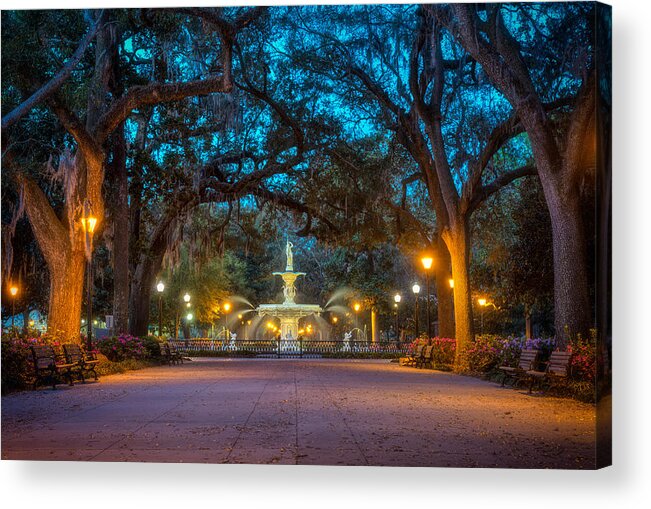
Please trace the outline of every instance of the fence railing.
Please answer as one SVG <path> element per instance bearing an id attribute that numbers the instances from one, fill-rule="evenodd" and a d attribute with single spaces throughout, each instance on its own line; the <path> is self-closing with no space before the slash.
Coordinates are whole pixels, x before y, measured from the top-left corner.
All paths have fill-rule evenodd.
<path id="1" fill-rule="evenodd" d="M 182 353 L 188 355 L 209 355 L 213 353 L 219 356 L 252 356 L 257 355 L 281 357 L 286 356 L 326 356 L 349 357 L 382 355 L 387 356 L 398 356 L 406 354 L 410 343 L 332 340 L 255 340 L 199 338 L 191 339 L 172 339 L 168 340 Z"/>

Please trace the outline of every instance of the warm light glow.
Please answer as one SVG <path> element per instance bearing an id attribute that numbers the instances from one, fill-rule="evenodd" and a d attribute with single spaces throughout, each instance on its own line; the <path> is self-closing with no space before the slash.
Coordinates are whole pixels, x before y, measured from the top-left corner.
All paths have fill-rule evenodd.
<path id="1" fill-rule="evenodd" d="M 81 323 L 84 324 L 86 323 L 85 319 L 82 318 Z"/>
<path id="2" fill-rule="evenodd" d="M 251 320 L 247 320 L 247 325 L 250 325 L 251 324 Z"/>
<path id="3" fill-rule="evenodd" d="M 33 321 L 35 320 L 30 320 L 29 322 L 29 326 L 32 327 L 33 327 L 35 322 Z"/>
<path id="4" fill-rule="evenodd" d="M 425 270 L 427 270 L 431 269 L 433 262 L 433 258 L 431 257 L 423 257 L 421 260 L 422 263 Z"/>
<path id="5" fill-rule="evenodd" d="M 190 308 L 191 307 L 191 303 L 189 302 L 187 302 L 186 305 L 187 308 Z"/>
<path id="6" fill-rule="evenodd" d="M 92 216 L 90 216 L 86 218 L 81 218 L 82 228 L 84 231 L 93 234 L 98 219 Z"/>
<path id="7" fill-rule="evenodd" d="M 274 326 L 272 322 L 267 322 L 267 327 L 270 329 L 272 329 Z"/>
<path id="8" fill-rule="evenodd" d="M 449 279 L 449 282 L 450 288 L 454 288 L 454 281 L 453 279 Z"/>
<path id="9" fill-rule="evenodd" d="M 335 323 L 339 322 L 338 321 L 338 317 L 334 316 L 332 318 L 332 322 Z"/>
<path id="10" fill-rule="evenodd" d="M 192 313 L 188 313 L 187 316 L 187 320 L 190 321 L 193 319 L 193 315 Z"/>
<path id="11" fill-rule="evenodd" d="M 399 294 L 397 294 L 394 296 L 394 300 L 396 304 L 400 303 L 401 301 L 401 295 Z"/>
<path id="12" fill-rule="evenodd" d="M 162 281 L 158 283 L 156 288 L 159 293 L 162 293 L 164 290 L 165 286 L 163 282 Z"/>
<path id="13" fill-rule="evenodd" d="M 243 315 L 242 314 L 238 314 L 238 319 L 240 319 L 240 321 L 243 317 Z"/>
<path id="14" fill-rule="evenodd" d="M 98 324 L 98 321 L 97 320 L 93 320 L 93 324 L 96 325 Z"/>
<path id="15" fill-rule="evenodd" d="M 355 312 L 358 312 L 360 310 L 361 306 L 359 303 L 355 303 L 353 307 L 353 310 L 354 308 Z"/>
<path id="16" fill-rule="evenodd" d="M 11 295 L 14 297 L 16 296 L 18 292 L 18 288 L 15 286 L 11 286 L 10 291 Z"/>
<path id="17" fill-rule="evenodd" d="M 416 283 L 412 286 L 412 290 L 414 294 L 419 294 L 421 289 L 419 285 Z"/>
<path id="18" fill-rule="evenodd" d="M 304 334 L 305 330 L 304 332 L 304 329 L 299 329 L 298 332 L 298 334 Z"/>
<path id="19" fill-rule="evenodd" d="M 191 296 L 187 293 L 183 296 L 183 299 L 186 303 L 190 301 L 191 300 Z"/>
<path id="20" fill-rule="evenodd" d="M 231 308 L 231 304 L 227 302 L 223 304 L 223 307 L 225 312 L 227 313 L 229 312 Z"/>
<path id="21" fill-rule="evenodd" d="M 487 304 L 487 300 L 484 298 L 479 298 L 478 300 L 478 304 L 481 306 L 486 306 Z"/>

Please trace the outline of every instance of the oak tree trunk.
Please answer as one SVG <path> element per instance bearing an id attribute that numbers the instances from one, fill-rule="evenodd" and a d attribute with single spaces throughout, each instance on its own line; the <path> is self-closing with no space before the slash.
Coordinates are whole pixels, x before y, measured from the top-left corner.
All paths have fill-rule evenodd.
<path id="1" fill-rule="evenodd" d="M 112 249 L 114 284 L 113 313 L 116 334 L 129 331 L 129 219 L 128 184 L 123 132 L 119 127 L 114 138 L 114 146 L 110 177 L 112 186 L 113 251 Z"/>
<path id="2" fill-rule="evenodd" d="M 80 342 L 80 322 L 82 311 L 82 301 L 84 286 L 84 277 L 86 261 L 84 251 L 76 250 L 61 253 L 60 260 L 56 267 L 50 266 L 50 292 L 48 322 L 48 334 L 52 334 L 67 342 Z"/>
<path id="3" fill-rule="evenodd" d="M 455 224 L 444 236 L 447 245 L 451 256 L 452 274 L 454 281 L 454 308 L 456 345 L 455 364 L 455 370 L 462 370 L 464 366 L 464 352 L 474 338 L 473 315 L 469 265 L 470 253 L 469 231 L 467 222 L 462 219 L 458 219 Z"/>
<path id="4" fill-rule="evenodd" d="M 580 208 L 580 198 L 578 194 L 562 197 L 555 186 L 543 183 L 548 204 L 552 225 L 554 272 L 554 290 L 555 328 L 557 340 L 562 347 L 570 339 L 580 334 L 587 338 L 591 324 L 589 294 L 586 264 L 586 246 Z"/>
<path id="5" fill-rule="evenodd" d="M 452 288 L 450 288 L 449 281 L 452 277 L 450 270 L 450 255 L 447 247 L 441 238 L 439 240 L 437 253 L 436 274 L 435 273 L 438 304 L 438 309 L 439 337 L 454 338 L 455 334 L 453 296 Z"/>
<path id="6" fill-rule="evenodd" d="M 129 331 L 133 336 L 147 336 L 148 330 L 150 309 L 151 285 L 144 284 L 139 284 L 135 280 L 131 286 L 129 310 Z"/>

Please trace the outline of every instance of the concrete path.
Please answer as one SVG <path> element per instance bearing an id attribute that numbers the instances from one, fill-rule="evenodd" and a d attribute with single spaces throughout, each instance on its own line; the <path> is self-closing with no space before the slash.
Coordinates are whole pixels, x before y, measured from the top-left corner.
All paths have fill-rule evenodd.
<path id="1" fill-rule="evenodd" d="M 550 468 L 590 468 L 594 463 L 595 407 L 570 400 L 527 395 L 525 391 L 501 388 L 493 383 L 446 373 L 402 367 L 387 361 L 202 359 L 179 366 L 163 366 L 103 378 L 100 382 L 20 393 L 2 397 L 2 459 L 233 463 Z"/>

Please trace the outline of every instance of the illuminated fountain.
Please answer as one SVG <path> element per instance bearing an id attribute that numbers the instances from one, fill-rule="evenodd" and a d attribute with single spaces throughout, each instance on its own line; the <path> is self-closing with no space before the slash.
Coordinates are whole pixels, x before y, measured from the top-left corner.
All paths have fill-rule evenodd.
<path id="1" fill-rule="evenodd" d="M 284 302 L 280 304 L 263 304 L 257 307 L 256 311 L 260 317 L 267 316 L 277 317 L 280 321 L 280 329 L 281 339 L 285 344 L 281 346 L 282 350 L 293 347 L 288 343 L 294 341 L 298 338 L 299 324 L 299 319 L 311 315 L 315 315 L 320 316 L 322 309 L 319 305 L 307 304 L 299 304 L 295 303 L 296 291 L 294 284 L 298 277 L 305 275 L 305 273 L 293 271 L 293 257 L 292 250 L 293 244 L 287 240 L 286 249 L 286 254 L 287 260 L 286 267 L 284 272 L 274 272 L 273 274 L 281 277 L 284 283 L 283 290 L 284 298 Z"/>

